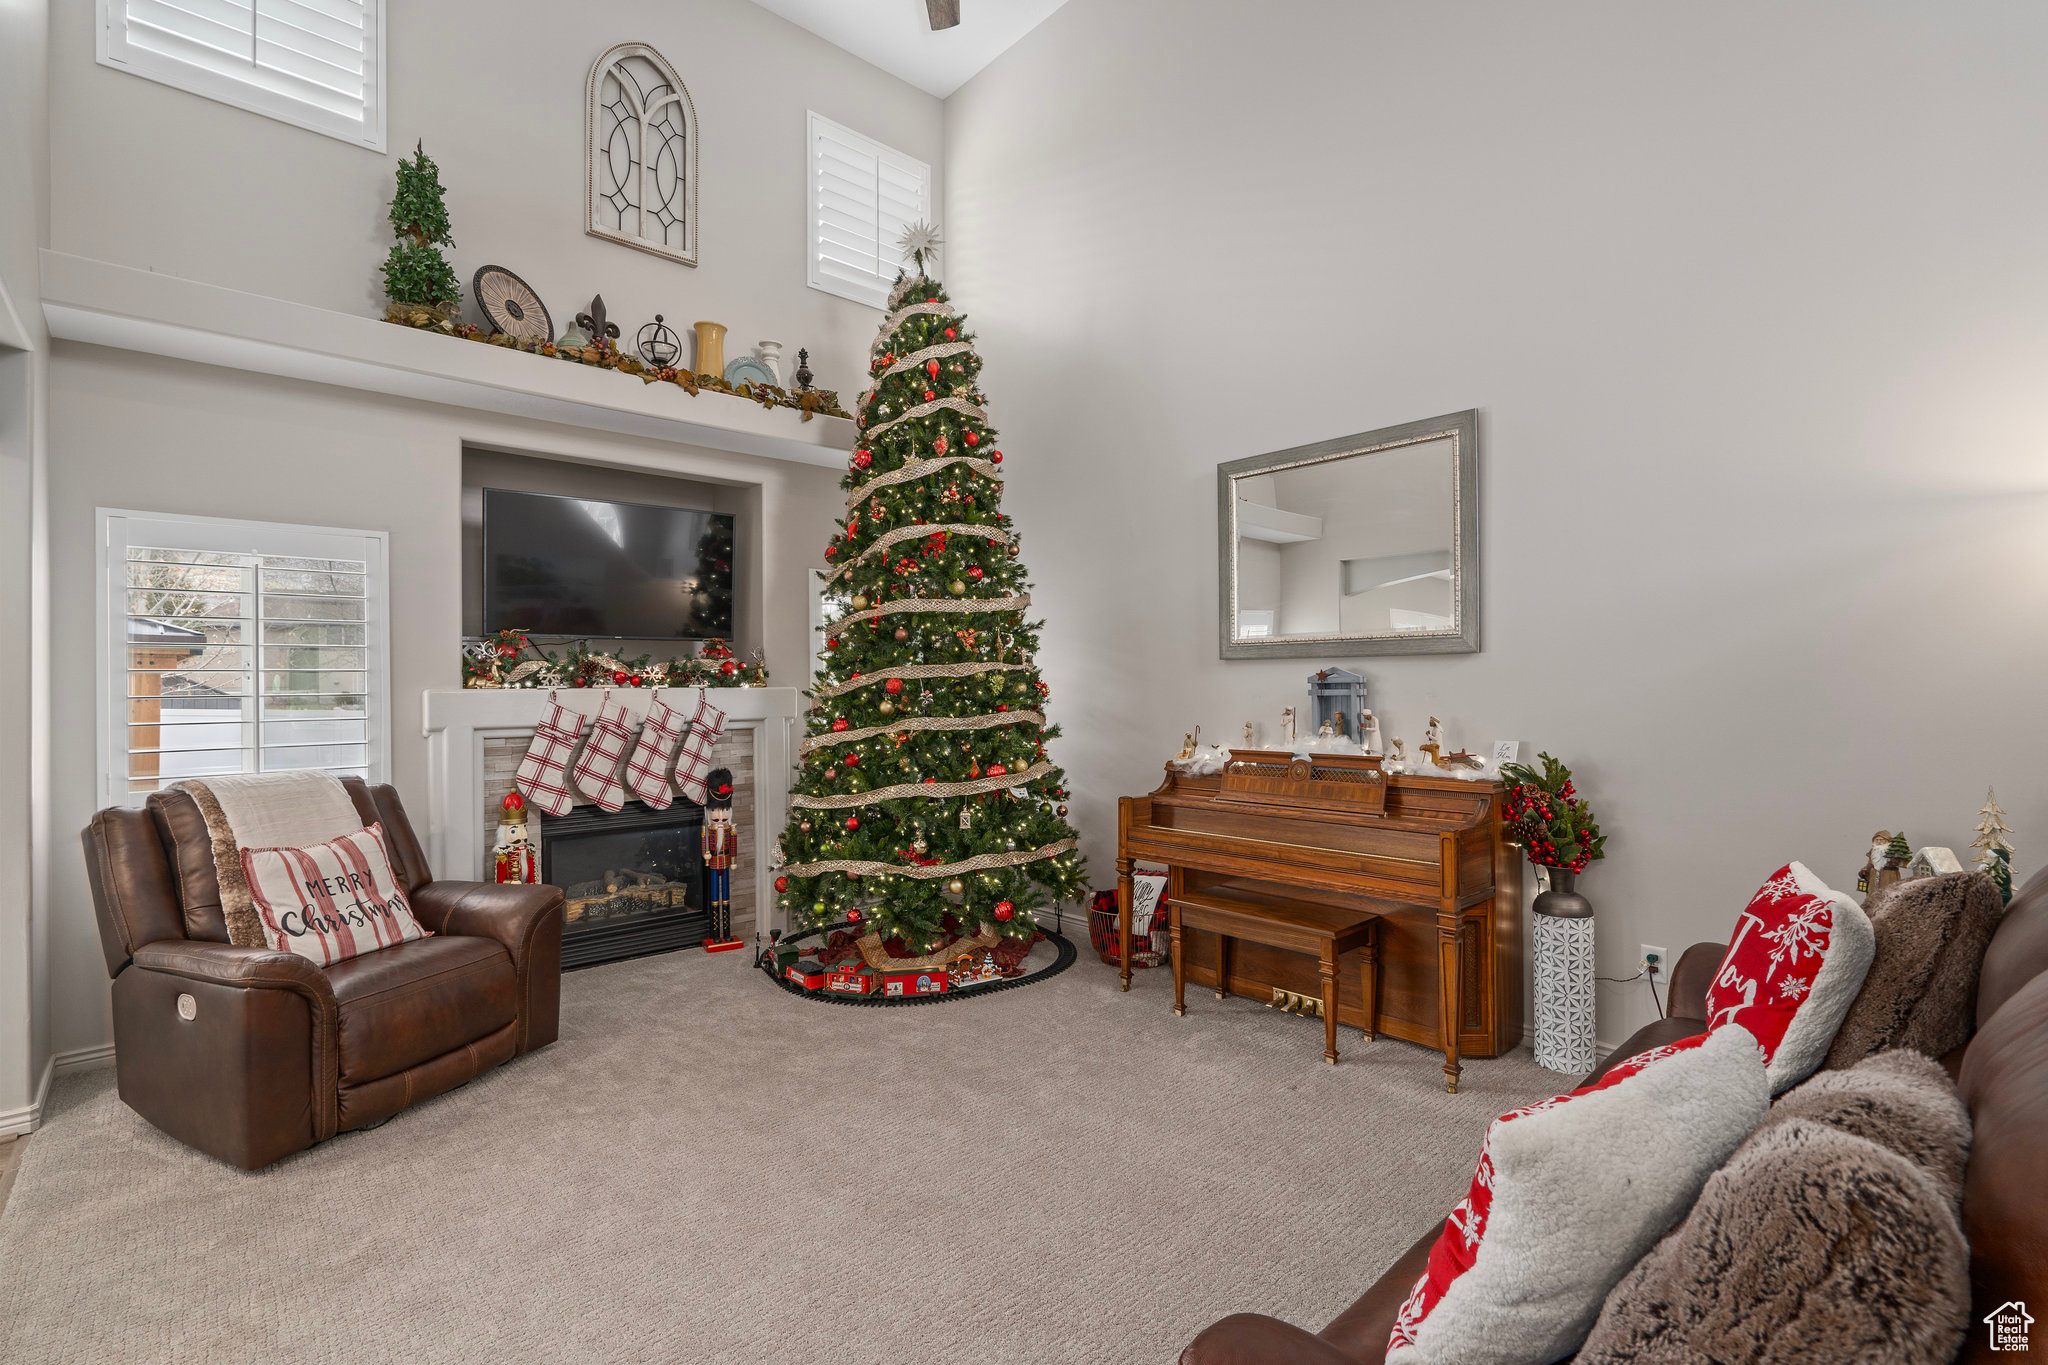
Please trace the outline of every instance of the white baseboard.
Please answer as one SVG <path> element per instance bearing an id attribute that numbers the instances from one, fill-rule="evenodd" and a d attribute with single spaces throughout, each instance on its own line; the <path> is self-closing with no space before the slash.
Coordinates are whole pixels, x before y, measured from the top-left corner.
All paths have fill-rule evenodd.
<path id="1" fill-rule="evenodd" d="M 0 1136 L 31 1134 L 41 1125 L 53 1077 L 96 1068 L 111 1063 L 114 1055 L 114 1044 L 106 1043 L 55 1054 L 47 1060 L 32 1103 L 20 1108 L 0 1111 Z"/>
<path id="2" fill-rule="evenodd" d="M 39 1081 L 34 1099 L 28 1106 L 9 1110 L 0 1110 L 0 1135 L 25 1135 L 34 1132 L 40 1125 L 53 1076 L 54 1057 L 47 1062 Z"/>

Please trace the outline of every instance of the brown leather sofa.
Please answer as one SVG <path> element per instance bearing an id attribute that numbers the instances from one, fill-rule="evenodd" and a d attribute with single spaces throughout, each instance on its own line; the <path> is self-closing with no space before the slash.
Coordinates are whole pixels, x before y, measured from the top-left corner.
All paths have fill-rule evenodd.
<path id="1" fill-rule="evenodd" d="M 1957 1081 L 1973 1121 L 1973 1141 L 1965 1182 L 1962 1222 L 1971 1247 L 1972 1311 L 1960 1362 L 1995 1362 L 1982 1317 L 2011 1300 L 2048 1305 L 2048 870 L 2016 894 L 1987 952 L 1978 989 L 1975 1035 L 1967 1046 L 1941 1060 Z M 1181 1365 L 1382 1365 L 1394 1317 L 1427 1263 L 1428 1253 L 1443 1225 L 1431 1226 L 1364 1294 L 1317 1335 L 1256 1312 L 1231 1315 L 1208 1327 L 1182 1352 Z M 1703 942 L 1686 951 L 1669 981 L 1669 1018 L 1650 1024 L 1621 1045 L 1586 1079 L 1595 1079 L 1622 1058 L 1703 1031 L 1705 994 L 1725 946 Z"/>
<path id="2" fill-rule="evenodd" d="M 484 1071 L 557 1038 L 563 897 L 559 888 L 436 881 L 393 787 L 345 782 L 364 824 L 382 821 L 393 864 L 417 917 L 435 936 L 388 947 L 323 968 L 296 953 L 229 945 L 206 827 L 194 799 L 179 790 L 152 794 L 144 809 L 101 809 L 83 833 L 88 874 L 112 988 L 118 1090 L 122 1100 L 165 1133 L 234 1165 L 252 1170 L 342 1132 L 378 1124 L 409 1105 L 465 1083 Z"/>

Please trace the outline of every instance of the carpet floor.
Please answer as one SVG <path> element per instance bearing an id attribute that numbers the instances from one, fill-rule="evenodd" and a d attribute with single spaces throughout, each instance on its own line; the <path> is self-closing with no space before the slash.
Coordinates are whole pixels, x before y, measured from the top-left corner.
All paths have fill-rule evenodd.
<path id="1" fill-rule="evenodd" d="M 250 1175 L 165 1138 L 117 1101 L 110 1069 L 61 1077 L 0 1218 L 0 1359 L 160 1361 L 628 1361 L 813 1363 L 1169 1361 L 1204 1324 L 1230 1311 L 1256 1309 L 1316 1328 L 1342 1308 L 1463 1193 L 1486 1121 L 1502 1110 L 1563 1088 L 1524 1051 L 1466 1065 L 1464 1094 L 1444 1095 L 1436 1053 L 1340 1030 L 1341 1066 L 1321 1062 L 1320 1023 L 1191 990 L 1187 1018 L 1173 1017 L 1166 972 L 1141 972 L 1130 995 L 1084 950 L 1083 961 L 1053 981 L 971 1002 L 891 1009 L 841 1008 L 786 996 L 734 955 L 675 954 L 589 969 L 565 976 L 561 1041 L 366 1132 L 348 1134 Z"/>

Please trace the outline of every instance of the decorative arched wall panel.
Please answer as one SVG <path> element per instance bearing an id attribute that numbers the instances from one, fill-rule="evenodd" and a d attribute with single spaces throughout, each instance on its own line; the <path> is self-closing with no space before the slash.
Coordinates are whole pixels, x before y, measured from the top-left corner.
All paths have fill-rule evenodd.
<path id="1" fill-rule="evenodd" d="M 588 233 L 689 265 L 698 264 L 698 126 L 690 96 L 674 70 L 654 48 L 642 43 L 624 43 L 607 50 L 590 69 L 587 93 L 588 129 Z"/>

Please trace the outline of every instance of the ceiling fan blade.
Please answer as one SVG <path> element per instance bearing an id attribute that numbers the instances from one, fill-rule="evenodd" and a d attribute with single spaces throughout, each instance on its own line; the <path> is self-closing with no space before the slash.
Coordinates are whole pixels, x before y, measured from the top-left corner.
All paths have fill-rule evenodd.
<path id="1" fill-rule="evenodd" d="M 960 23 L 960 0 L 925 0 L 930 28 L 934 31 L 955 27 Z"/>

